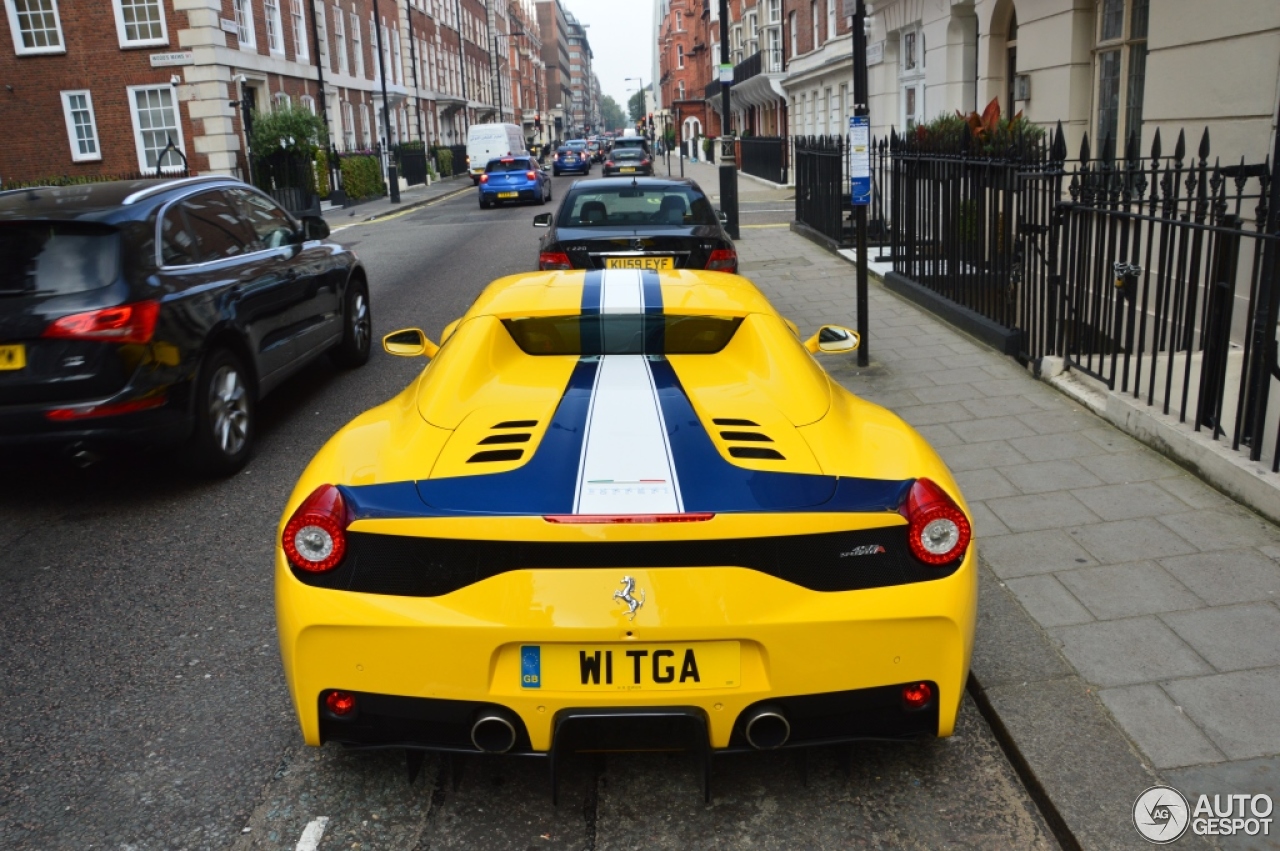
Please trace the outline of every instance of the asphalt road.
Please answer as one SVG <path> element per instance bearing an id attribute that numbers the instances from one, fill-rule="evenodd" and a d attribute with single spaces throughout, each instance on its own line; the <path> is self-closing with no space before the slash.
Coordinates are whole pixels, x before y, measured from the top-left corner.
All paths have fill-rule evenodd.
<path id="1" fill-rule="evenodd" d="M 573 764 L 562 781 L 560 806 L 552 808 L 543 765 L 514 759 L 429 760 L 411 787 L 401 753 L 356 754 L 302 747 L 285 689 L 273 629 L 272 544 L 279 513 L 296 477 L 324 440 L 350 418 L 401 390 L 422 364 L 377 352 L 367 367 L 343 373 L 321 360 L 263 402 L 258 453 L 245 472 L 227 481 L 192 481 L 163 456 L 119 453 L 84 471 L 44 454 L 0 460 L 0 849 L 293 849 L 327 817 L 319 849 L 636 849 L 1056 847 L 979 713 L 966 701 L 957 737 L 943 742 L 855 747 L 847 775 L 839 752 L 816 751 L 807 763 L 787 753 L 729 758 L 716 764 L 714 803 L 703 805 L 692 760 L 684 755 L 617 755 Z M 533 207 L 481 211 L 470 193 L 381 220 L 341 227 L 333 238 L 356 249 L 368 267 L 376 335 L 417 324 L 435 338 L 494 277 L 531 268 L 538 252 Z M 787 220 L 766 204 L 750 221 Z M 573 178 L 555 179 L 556 201 Z"/>

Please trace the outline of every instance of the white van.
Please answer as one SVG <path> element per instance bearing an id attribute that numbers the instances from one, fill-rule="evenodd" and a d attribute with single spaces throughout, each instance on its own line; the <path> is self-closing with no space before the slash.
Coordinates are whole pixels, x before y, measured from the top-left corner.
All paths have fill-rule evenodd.
<path id="1" fill-rule="evenodd" d="M 478 184 L 480 175 L 484 173 L 487 163 L 494 158 L 511 155 L 528 155 L 522 130 L 517 125 L 506 123 L 488 123 L 469 126 L 467 138 L 467 166 L 474 184 Z"/>

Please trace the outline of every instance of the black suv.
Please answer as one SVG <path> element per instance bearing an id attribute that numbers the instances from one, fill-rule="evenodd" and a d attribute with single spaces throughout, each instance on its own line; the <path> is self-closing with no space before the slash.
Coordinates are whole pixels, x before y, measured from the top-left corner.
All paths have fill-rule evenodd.
<path id="1" fill-rule="evenodd" d="M 195 467 L 216 474 L 234 473 L 248 461 L 255 434 L 257 400 L 316 357 L 327 352 L 339 366 L 356 367 L 368 361 L 372 329 L 366 273 L 352 251 L 326 241 L 330 229 L 319 216 L 296 220 L 262 191 L 228 177 L 198 177 L 14 190 L 0 194 L 0 447 L 41 443 L 88 451 L 102 442 L 119 441 L 177 446 Z"/>

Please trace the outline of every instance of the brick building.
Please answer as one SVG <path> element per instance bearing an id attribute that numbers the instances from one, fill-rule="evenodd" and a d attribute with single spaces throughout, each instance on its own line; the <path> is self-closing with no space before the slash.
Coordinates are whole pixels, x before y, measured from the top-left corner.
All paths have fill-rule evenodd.
<path id="1" fill-rule="evenodd" d="M 658 100 L 666 117 L 676 129 L 677 144 L 685 145 L 686 155 L 702 155 L 698 140 L 709 134 L 718 134 L 718 113 L 714 128 L 709 124 L 705 94 L 709 83 L 715 78 L 712 63 L 719 60 L 710 55 L 709 18 L 703 14 L 704 4 L 701 0 L 660 0 L 658 7 Z"/>
<path id="2" fill-rule="evenodd" d="M 324 118 L 332 145 L 351 150 L 418 138 L 430 144 L 462 144 L 470 123 L 514 119 L 533 137 L 538 104 L 559 102 L 545 91 L 537 0 L 229 0 L 2 0 L 6 11 L 0 22 L 0 123 L 13 130 L 0 154 L 0 181 L 24 181 L 63 176 L 123 175 L 157 169 L 157 158 L 171 141 L 193 171 L 247 175 L 244 105 L 261 113 L 286 103 L 305 106 Z M 182 157 L 169 151 L 160 166 L 180 167 Z M 386 73 L 387 123 L 383 119 L 381 74 Z M 567 49 L 564 66 L 567 102 Z"/>

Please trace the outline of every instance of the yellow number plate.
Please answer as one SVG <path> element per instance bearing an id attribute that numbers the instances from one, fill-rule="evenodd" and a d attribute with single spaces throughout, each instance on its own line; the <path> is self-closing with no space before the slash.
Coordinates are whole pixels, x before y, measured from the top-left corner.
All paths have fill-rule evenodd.
<path id="1" fill-rule="evenodd" d="M 674 268 L 674 262 L 672 257 L 606 257 L 605 262 L 605 269 L 642 269 L 669 270 Z"/>
<path id="2" fill-rule="evenodd" d="M 499 192 L 498 195 L 499 198 L 518 198 L 520 193 L 516 192 Z"/>
<path id="3" fill-rule="evenodd" d="M 740 645 L 736 640 L 663 644 L 561 645 L 521 646 L 522 688 L 541 689 L 563 691 L 649 691 L 695 689 L 732 688 L 740 684 Z"/>
<path id="4" fill-rule="evenodd" d="M 24 368 L 26 364 L 25 353 L 25 348 L 23 344 L 12 344 L 8 345 L 0 345 L 0 371 L 4 371 L 19 370 Z"/>
<path id="5" fill-rule="evenodd" d="M 637 169 L 634 167 L 620 167 L 620 173 L 634 173 Z"/>

